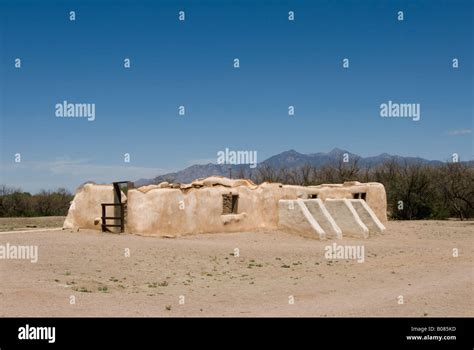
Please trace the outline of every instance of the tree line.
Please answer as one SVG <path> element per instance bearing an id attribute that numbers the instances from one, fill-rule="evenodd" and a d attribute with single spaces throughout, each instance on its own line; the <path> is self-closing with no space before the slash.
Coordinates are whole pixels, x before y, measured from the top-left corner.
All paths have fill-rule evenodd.
<path id="1" fill-rule="evenodd" d="M 284 168 L 273 168 L 267 164 L 260 165 L 250 173 L 241 168 L 233 178 L 249 178 L 256 183 L 273 182 L 305 186 L 335 183 L 342 183 L 346 181 L 379 182 L 385 186 L 387 195 L 388 213 L 390 218 L 403 220 L 424 219 L 435 219 L 458 218 L 462 220 L 474 218 L 474 168 L 470 162 L 447 163 L 440 165 L 400 163 L 393 159 L 374 167 L 358 167 L 358 158 L 348 162 L 340 162 L 319 167 L 307 165 L 292 169 Z M 0 184 L 0 217 L 53 216 L 66 216 L 73 195 L 63 188 L 55 191 L 43 191 L 33 194 Z"/>
<path id="2" fill-rule="evenodd" d="M 18 188 L 12 188 L 5 185 L 0 185 L 0 217 L 24 217 L 47 216 L 64 216 L 66 215 L 73 197 L 73 195 L 65 189 L 61 188 L 54 191 L 47 191 L 43 190 L 36 194 L 32 194 L 28 192 L 24 192 Z"/>

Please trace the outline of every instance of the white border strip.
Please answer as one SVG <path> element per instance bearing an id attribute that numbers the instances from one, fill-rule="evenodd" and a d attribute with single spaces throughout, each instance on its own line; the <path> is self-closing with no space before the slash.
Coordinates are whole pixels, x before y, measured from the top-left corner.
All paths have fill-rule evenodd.
<path id="1" fill-rule="evenodd" d="M 36 232 L 55 231 L 59 231 L 64 229 L 62 228 L 45 228 L 43 229 L 34 229 L 30 230 L 6 231 L 0 231 L 0 235 L 18 233 L 27 233 Z"/>

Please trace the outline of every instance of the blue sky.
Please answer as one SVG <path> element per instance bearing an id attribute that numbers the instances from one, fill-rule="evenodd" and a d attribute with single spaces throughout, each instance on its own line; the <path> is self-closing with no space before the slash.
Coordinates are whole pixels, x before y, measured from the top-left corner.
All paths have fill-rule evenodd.
<path id="1" fill-rule="evenodd" d="M 105 1 L 0 1 L 0 49 L 1 183 L 31 191 L 64 187 L 73 190 L 84 181 L 106 182 L 125 179 L 134 180 L 180 169 L 195 163 L 215 161 L 217 152 L 226 149 L 258 151 L 258 161 L 291 148 L 304 153 L 328 151 L 336 146 L 364 156 L 386 153 L 445 160 L 456 152 L 465 160 L 473 158 L 473 1 Z M 420 103 L 422 120 L 379 117 L 380 104 L 390 100 L 402 103 Z M 91 123 L 83 118 L 56 118 L 55 105 L 65 100 L 75 103 L 96 103 L 96 118 Z M 350 69 L 342 69 L 342 58 L 350 58 Z M 123 58 L 131 58 L 131 69 L 123 68 Z M 186 106 L 186 116 L 178 116 L 179 105 Z M 186 21 L 178 21 L 179 10 L 185 10 Z M 452 58 L 459 58 L 459 69 L 452 69 Z M 295 105 L 295 116 L 288 116 L 288 105 Z M 22 58 L 22 68 L 14 68 L 15 58 Z M 123 163 L 123 153 L 130 153 L 131 163 Z M 404 11 L 404 22 L 397 21 L 398 10 Z M 233 58 L 239 58 L 241 67 L 233 69 Z M 69 21 L 70 10 L 76 11 L 76 21 Z M 289 10 L 295 11 L 295 21 L 288 21 Z M 14 163 L 16 153 L 21 153 L 21 163 Z"/>

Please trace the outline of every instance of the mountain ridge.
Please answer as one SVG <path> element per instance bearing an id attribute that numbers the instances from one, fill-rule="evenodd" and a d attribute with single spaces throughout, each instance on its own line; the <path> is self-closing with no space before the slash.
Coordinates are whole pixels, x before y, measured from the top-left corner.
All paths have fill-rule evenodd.
<path id="1" fill-rule="evenodd" d="M 217 164 L 213 163 L 192 165 L 182 170 L 165 174 L 159 175 L 152 179 L 140 179 L 134 182 L 136 186 L 142 186 L 163 181 L 184 183 L 188 183 L 198 178 L 202 178 L 214 175 L 221 176 L 229 176 L 230 170 L 234 175 L 244 171 L 250 173 L 262 166 L 268 166 L 277 169 L 283 168 L 292 169 L 298 168 L 304 165 L 309 165 L 317 167 L 328 165 L 334 165 L 339 163 L 345 154 L 347 154 L 350 162 L 357 158 L 359 168 L 374 167 L 391 159 L 399 163 L 415 164 L 417 163 L 429 165 L 442 165 L 444 162 L 437 160 L 430 160 L 419 157 L 415 157 L 392 155 L 385 152 L 375 156 L 362 157 L 356 154 L 346 150 L 338 148 L 334 148 L 327 153 L 321 152 L 307 154 L 301 153 L 293 149 L 279 153 L 270 157 L 259 163 L 256 169 L 250 169 L 248 165 L 239 165 Z"/>

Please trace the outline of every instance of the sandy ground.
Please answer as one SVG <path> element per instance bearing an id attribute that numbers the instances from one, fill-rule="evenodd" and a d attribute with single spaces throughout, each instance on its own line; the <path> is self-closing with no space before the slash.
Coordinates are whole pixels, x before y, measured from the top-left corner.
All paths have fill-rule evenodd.
<path id="1" fill-rule="evenodd" d="M 219 234 L 211 234 L 170 239 L 99 233 L 94 231 L 45 231 L 0 234 L 0 245 L 38 245 L 40 260 L 36 263 L 24 260 L 0 260 L 0 316 L 474 316 L 473 271 L 473 244 L 474 222 L 436 221 L 389 222 L 387 233 L 365 240 L 345 238 L 336 243 L 346 245 L 364 245 L 365 260 L 362 264 L 354 260 L 327 260 L 324 248 L 333 242 L 307 239 L 280 232 Z M 453 248 L 459 249 L 459 257 L 453 257 Z M 234 257 L 234 248 L 239 248 L 240 257 Z M 398 296 L 403 296 L 404 304 L 399 304 Z M 76 303 L 71 305 L 72 295 Z"/>

